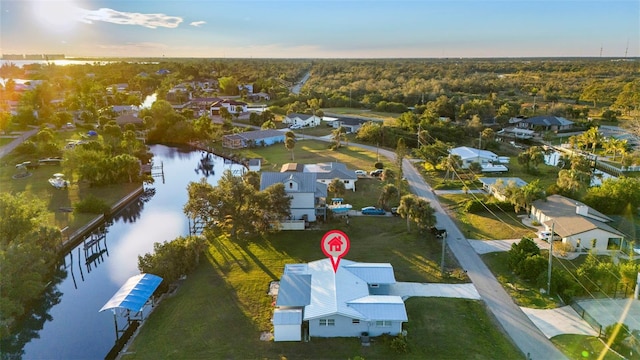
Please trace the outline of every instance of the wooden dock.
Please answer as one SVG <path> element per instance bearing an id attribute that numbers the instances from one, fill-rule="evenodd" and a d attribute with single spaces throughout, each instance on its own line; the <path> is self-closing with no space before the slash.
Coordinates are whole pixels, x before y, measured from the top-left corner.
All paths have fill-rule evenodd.
<path id="1" fill-rule="evenodd" d="M 70 250 L 84 240 L 84 238 L 101 225 L 105 223 L 107 217 L 103 214 L 97 216 L 88 223 L 65 238 L 64 235 L 62 243 L 59 247 L 59 252 L 65 252 Z M 111 207 L 110 213 L 106 215 L 114 214 L 132 201 L 138 198 L 144 191 L 143 186 L 141 186 L 124 197 Z"/>

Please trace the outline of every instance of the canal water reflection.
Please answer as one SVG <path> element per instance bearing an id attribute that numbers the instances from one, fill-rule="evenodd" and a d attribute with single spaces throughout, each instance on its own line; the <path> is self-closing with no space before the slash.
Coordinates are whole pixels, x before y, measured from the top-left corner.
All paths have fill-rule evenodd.
<path id="1" fill-rule="evenodd" d="M 164 180 L 156 176 L 154 184 L 145 185 L 145 193 L 139 199 L 117 214 L 105 228 L 107 234 L 85 252 L 85 245 L 81 244 L 65 255 L 64 262 L 53 278 L 42 300 L 14 336 L 0 344 L 2 359 L 103 359 L 115 342 L 115 332 L 112 313 L 107 311 L 101 313 L 97 312 L 128 278 L 139 273 L 137 268 L 138 256 L 153 251 L 153 243 L 167 241 L 188 234 L 188 222 L 182 210 L 187 200 L 186 188 L 189 182 L 205 177 L 210 184 L 217 184 L 224 170 L 229 169 L 235 174 L 243 174 L 244 167 L 214 156 L 203 162 L 204 153 L 159 145 L 155 145 L 150 147 L 154 155 L 154 163 L 163 164 Z"/>

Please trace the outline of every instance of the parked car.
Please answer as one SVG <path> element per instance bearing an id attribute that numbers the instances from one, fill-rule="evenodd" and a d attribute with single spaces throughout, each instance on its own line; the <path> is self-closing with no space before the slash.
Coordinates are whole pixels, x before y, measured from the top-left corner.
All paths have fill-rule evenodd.
<path id="1" fill-rule="evenodd" d="M 435 226 L 431 226 L 433 227 L 430 227 L 430 231 L 436 238 L 440 238 L 442 239 L 446 238 L 447 234 L 447 233 L 446 229 L 442 228 L 439 228 Z"/>
<path id="2" fill-rule="evenodd" d="M 369 175 L 371 176 L 378 177 L 382 175 L 383 171 L 383 169 L 378 169 L 371 171 Z"/>
<path id="3" fill-rule="evenodd" d="M 375 206 L 368 206 L 370 207 L 365 207 L 361 209 L 361 213 L 364 215 L 385 215 L 386 213 L 387 212 L 383 209 L 374 207 Z"/>
<path id="4" fill-rule="evenodd" d="M 391 210 L 391 214 L 394 216 L 399 216 L 398 209 L 398 207 L 392 207 Z"/>
<path id="5" fill-rule="evenodd" d="M 542 231 L 541 233 L 540 231 L 539 237 L 541 240 L 548 241 L 551 236 L 551 232 L 549 231 Z M 554 233 L 553 240 L 556 241 L 560 241 L 561 239 L 561 237 L 556 233 Z"/>
<path id="6" fill-rule="evenodd" d="M 358 176 L 365 176 L 367 175 L 366 171 L 362 170 L 355 170 L 355 174 Z"/>
<path id="7" fill-rule="evenodd" d="M 302 127 L 302 125 L 294 124 L 290 125 L 289 128 L 293 130 L 296 129 L 301 129 Z"/>

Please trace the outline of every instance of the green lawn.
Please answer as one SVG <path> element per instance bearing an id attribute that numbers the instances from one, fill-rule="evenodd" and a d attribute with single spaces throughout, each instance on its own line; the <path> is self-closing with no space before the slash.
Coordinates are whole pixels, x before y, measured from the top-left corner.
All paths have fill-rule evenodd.
<path id="1" fill-rule="evenodd" d="M 15 153 L 11 153 L 1 160 L 6 166 L 0 166 L 0 192 L 10 193 L 14 194 L 24 192 L 45 202 L 49 212 L 48 216 L 49 224 L 62 228 L 68 227 L 65 233 L 69 234 L 79 229 L 97 216 L 93 214 L 67 212 L 61 209 L 72 208 L 74 204 L 90 194 L 104 200 L 108 204 L 112 205 L 140 186 L 140 183 L 129 183 L 97 187 L 91 187 L 87 184 L 78 182 L 71 174 L 67 174 L 67 179 L 71 181 L 71 185 L 66 189 L 55 189 L 47 181 L 54 173 L 63 172 L 61 165 L 44 165 L 34 169 L 28 170 L 31 175 L 25 178 L 12 179 L 18 172 L 14 165 L 25 160 L 38 161 L 29 157 L 16 155 Z M 67 139 L 78 138 L 83 130 L 66 131 L 54 132 L 57 140 L 63 144 Z"/>
<path id="2" fill-rule="evenodd" d="M 262 166 L 262 171 L 280 171 L 281 164 L 292 162 L 306 164 L 335 161 L 344 163 L 350 169 L 356 169 L 373 170 L 377 157 L 375 153 L 370 151 L 351 146 L 343 146 L 337 150 L 330 150 L 330 143 L 321 141 L 311 140 L 299 140 L 293 150 L 293 162 L 291 153 L 282 145 L 277 144 L 269 147 L 252 149 L 244 149 L 240 151 L 241 156 L 247 158 L 259 157 L 264 159 Z M 395 168 L 389 160 L 383 156 L 379 158 L 385 167 Z"/>
<path id="3" fill-rule="evenodd" d="M 483 240 L 518 239 L 524 236 L 535 236 L 535 230 L 525 226 L 513 211 L 513 207 L 502 208 L 502 211 L 471 213 L 465 212 L 463 207 L 466 202 L 474 198 L 485 198 L 485 194 L 443 194 L 438 196 L 442 204 L 450 210 L 449 212 L 460 229 L 468 238 Z"/>
<path id="4" fill-rule="evenodd" d="M 371 118 L 382 120 L 384 121 L 385 125 L 394 125 L 396 119 L 401 115 L 396 113 L 377 112 L 365 109 L 343 108 L 324 108 L 322 109 L 325 114 L 329 113 L 342 115 L 347 116 L 351 116 Z"/>
<path id="5" fill-rule="evenodd" d="M 577 360 L 586 359 L 619 360 L 623 358 L 611 351 L 605 350 L 606 349 L 601 339 L 591 336 L 568 334 L 556 336 L 550 340 L 569 358 Z"/>
<path id="6" fill-rule="evenodd" d="M 409 321 L 406 325 L 410 352 L 402 355 L 395 353 L 382 339 L 376 339 L 371 347 L 364 348 L 354 338 L 324 339 L 314 338 L 308 343 L 280 343 L 259 341 L 261 331 L 271 331 L 272 298 L 266 294 L 269 282 L 279 278 L 286 263 L 307 262 L 323 258 L 319 245 L 321 237 L 327 229 L 336 228 L 345 231 L 351 240 L 350 253 L 345 257 L 351 260 L 367 262 L 388 262 L 393 264 L 397 281 L 436 282 L 458 282 L 467 281 L 462 271 L 453 271 L 458 277 L 441 278 L 439 266 L 440 245 L 427 236 L 407 232 L 405 222 L 397 218 L 358 217 L 352 219 L 349 226 L 341 222 L 329 224 L 320 229 L 301 232 L 282 232 L 271 237 L 241 244 L 222 238 L 213 241 L 205 260 L 178 290 L 175 295 L 164 300 L 149 318 L 128 350 L 125 359 L 183 358 L 272 359 L 284 358 L 323 359 L 330 358 L 345 359 L 362 356 L 368 359 L 404 358 L 409 359 L 458 359 L 473 354 L 474 359 L 514 359 L 523 358 L 490 319 L 483 304 L 477 301 L 457 299 L 413 298 L 406 301 Z M 455 267 L 453 259 L 447 258 L 447 267 Z"/>

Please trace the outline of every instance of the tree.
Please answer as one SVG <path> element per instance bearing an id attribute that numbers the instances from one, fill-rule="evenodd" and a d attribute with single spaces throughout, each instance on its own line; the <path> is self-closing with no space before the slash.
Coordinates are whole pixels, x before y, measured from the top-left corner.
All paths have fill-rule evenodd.
<path id="1" fill-rule="evenodd" d="M 615 179 L 605 179 L 600 187 L 592 187 L 588 189 L 584 199 L 585 203 L 602 212 L 608 214 L 623 214 L 627 213 L 636 214 L 637 210 L 640 205 L 640 179 L 636 178 L 622 177 Z"/>
<path id="2" fill-rule="evenodd" d="M 412 194 L 408 194 L 403 196 L 400 201 L 400 204 L 397 210 L 399 215 L 406 220 L 407 228 L 408 233 L 410 230 L 410 221 L 413 214 L 414 210 L 417 200 L 417 196 Z"/>
<path id="3" fill-rule="evenodd" d="M 514 206 L 514 210 L 516 213 L 523 209 L 529 212 L 532 202 L 545 197 L 545 192 L 539 183 L 539 178 L 519 188 L 514 182 L 509 182 L 505 188 L 504 193 L 509 202 Z"/>
<path id="4" fill-rule="evenodd" d="M 428 163 L 434 167 L 440 163 L 443 156 L 447 156 L 448 149 L 451 148 L 449 144 L 445 143 L 438 139 L 437 138 L 433 144 L 425 145 L 416 150 L 416 155 L 423 159 Z"/>
<path id="5" fill-rule="evenodd" d="M 285 148 L 291 152 L 291 160 L 294 161 L 294 155 L 293 151 L 295 147 L 296 143 L 295 134 L 293 131 L 287 131 L 285 134 Z"/>
<path id="6" fill-rule="evenodd" d="M 286 194 L 283 184 L 275 184 L 262 191 L 256 191 L 255 187 L 239 177 L 233 176 L 230 170 L 225 170 L 216 187 L 207 183 L 205 179 L 190 183 L 187 188 L 189 195 L 189 199 L 183 210 L 187 216 L 193 219 L 201 219 L 205 224 L 205 228 L 210 231 L 219 230 L 229 234 L 237 239 L 245 235 L 251 236 L 277 230 L 277 227 L 270 226 L 275 222 L 288 216 L 290 212 L 290 197 Z"/>
<path id="7" fill-rule="evenodd" d="M 398 169 L 398 175 L 396 178 L 396 185 L 399 189 L 400 185 L 400 182 L 404 176 L 403 175 L 403 161 L 406 156 L 408 152 L 405 142 L 404 138 L 399 138 L 397 144 L 395 154 L 395 159 L 396 165 Z"/>
<path id="8" fill-rule="evenodd" d="M 521 152 L 518 156 L 518 163 L 525 166 L 526 171 L 529 172 L 537 169 L 538 165 L 544 162 L 544 151 L 539 146 L 533 146 L 525 151 Z"/>
<path id="9" fill-rule="evenodd" d="M 346 190 L 344 182 L 339 178 L 335 178 L 328 184 L 327 191 L 332 194 L 333 194 L 334 197 L 341 197 L 345 194 Z"/>
<path id="10" fill-rule="evenodd" d="M 397 187 L 395 185 L 391 184 L 385 184 L 380 195 L 378 200 L 378 204 L 381 208 L 385 208 L 386 209 L 390 200 L 397 197 L 399 195 L 399 191 Z"/>
<path id="11" fill-rule="evenodd" d="M 398 214 L 407 221 L 407 231 L 410 231 L 410 222 L 414 222 L 420 231 L 427 229 L 436 224 L 435 211 L 428 201 L 413 194 L 403 195 L 400 200 L 400 204 L 398 208 Z"/>
<path id="12" fill-rule="evenodd" d="M 597 127 L 592 127 L 581 135 L 584 140 L 585 144 L 591 145 L 592 153 L 595 153 L 595 150 L 597 146 L 601 141 L 602 140 L 602 136 L 599 131 Z"/>
<path id="13" fill-rule="evenodd" d="M 346 139 L 346 130 L 344 127 L 340 126 L 339 127 L 332 131 L 332 140 L 334 144 L 334 149 L 339 149 L 342 145 L 342 141 Z"/>
<path id="14" fill-rule="evenodd" d="M 454 179 L 458 168 L 462 165 L 462 161 L 459 155 L 453 155 L 449 154 L 449 156 L 442 158 L 440 166 L 446 170 L 445 179 L 449 179 L 449 174 L 451 174 L 451 179 Z"/>
<path id="15" fill-rule="evenodd" d="M 47 225 L 47 209 L 45 203 L 41 200 L 29 197 L 23 193 L 15 195 L 7 193 L 0 193 L 0 262 L 2 269 L 0 275 L 0 337 L 4 337 L 17 318 L 24 314 L 27 306 L 40 296 L 45 289 L 48 276 L 54 268 L 57 253 L 56 251 L 61 242 L 61 234 L 58 229 Z"/>
<path id="16" fill-rule="evenodd" d="M 228 77 L 222 77 L 218 80 L 219 82 L 219 87 L 222 93 L 226 95 L 238 95 L 239 93 L 238 83 L 236 79 L 230 76 L 226 76 Z"/>

